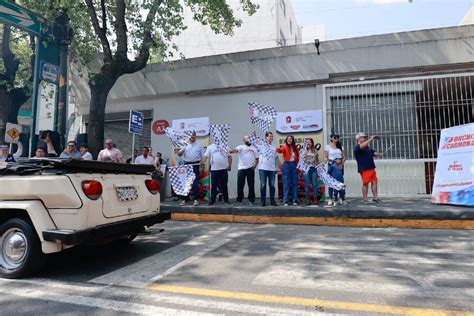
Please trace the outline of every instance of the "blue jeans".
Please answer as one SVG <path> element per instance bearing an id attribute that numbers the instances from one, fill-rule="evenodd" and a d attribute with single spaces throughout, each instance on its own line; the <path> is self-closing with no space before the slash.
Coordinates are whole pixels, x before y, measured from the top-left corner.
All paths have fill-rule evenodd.
<path id="1" fill-rule="evenodd" d="M 344 168 L 340 169 L 339 169 L 337 164 L 335 163 L 332 163 L 328 164 L 328 174 L 338 181 L 344 183 Z M 329 187 L 328 191 L 330 199 L 337 200 L 337 199 L 339 195 L 343 201 L 345 198 L 345 190 L 336 190 L 330 187 Z"/>
<path id="2" fill-rule="evenodd" d="M 262 204 L 265 204 L 266 198 L 266 184 L 268 178 L 269 189 L 270 193 L 270 203 L 274 202 L 275 196 L 275 176 L 276 172 L 274 171 L 263 170 L 259 170 L 260 184 L 260 188 L 261 200 Z"/>
<path id="3" fill-rule="evenodd" d="M 297 200 L 297 196 L 298 180 L 296 164 L 294 161 L 290 162 L 285 161 L 282 168 L 283 188 L 284 194 L 283 199 L 285 203 L 289 202 L 288 198 L 290 187 L 291 184 L 292 197 L 291 201 L 296 202 Z"/>
<path id="4" fill-rule="evenodd" d="M 310 185 L 312 185 L 313 189 L 313 194 L 316 199 L 317 197 L 318 186 L 317 183 L 317 171 L 315 167 L 311 167 L 305 175 L 304 174 L 305 190 L 306 198 L 309 199 L 310 197 Z"/>

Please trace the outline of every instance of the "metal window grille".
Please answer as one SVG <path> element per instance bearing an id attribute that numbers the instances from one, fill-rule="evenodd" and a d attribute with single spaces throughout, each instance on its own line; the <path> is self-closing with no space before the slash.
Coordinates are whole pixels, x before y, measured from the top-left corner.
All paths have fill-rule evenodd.
<path id="1" fill-rule="evenodd" d="M 389 149 L 384 155 L 384 159 L 377 161 L 378 170 L 391 180 L 390 186 L 381 191 L 384 195 L 425 195 L 431 193 L 440 134 L 441 129 L 474 122 L 474 95 L 474 73 L 436 76 L 345 83 L 325 86 L 326 132 L 339 132 L 349 160 L 354 160 L 353 149 L 356 144 L 355 136 L 359 131 L 371 135 L 377 135 L 381 138 L 372 144 L 374 149 L 382 152 Z M 358 193 L 360 184 L 353 183 Z M 349 161 L 348 166 L 355 165 L 354 161 Z M 412 174 L 417 174 L 418 179 L 413 179 Z M 356 176 L 353 181 L 361 182 Z"/>

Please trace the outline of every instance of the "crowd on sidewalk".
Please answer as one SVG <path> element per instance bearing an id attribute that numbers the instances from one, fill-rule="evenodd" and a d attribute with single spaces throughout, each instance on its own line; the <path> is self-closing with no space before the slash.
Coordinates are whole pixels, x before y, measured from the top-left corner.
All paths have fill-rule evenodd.
<path id="1" fill-rule="evenodd" d="M 307 138 L 302 148 L 298 148 L 292 135 L 287 136 L 282 146 L 278 147 L 273 145 L 273 133 L 268 131 L 265 135 L 265 141 L 271 153 L 263 156 L 251 142 L 248 134 L 243 137 L 243 143 L 224 153 L 213 143 L 206 148 L 196 140 L 196 133 L 192 134 L 187 145 L 180 148 L 177 154 L 183 165 L 192 165 L 195 176 L 191 191 L 192 201 L 193 206 L 199 205 L 199 177 L 206 162 L 210 160 L 210 169 L 211 191 L 209 205 L 215 205 L 219 191 L 225 204 L 230 204 L 228 189 L 228 175 L 232 167 L 232 154 L 238 155 L 237 174 L 237 198 L 234 205 L 242 205 L 244 200 L 244 188 L 247 183 L 249 205 L 254 206 L 256 201 L 255 194 L 255 174 L 257 169 L 260 180 L 260 206 L 266 206 L 268 189 L 270 206 L 278 206 L 275 197 L 275 181 L 277 173 L 277 168 L 275 162 L 277 155 L 282 155 L 283 159 L 282 171 L 283 193 L 283 206 L 298 206 L 298 164 L 301 158 L 308 167 L 304 174 L 306 205 L 311 205 L 313 200 L 317 205 L 317 199 L 311 198 L 311 187 L 314 195 L 317 191 L 317 186 L 318 175 L 315 167 L 322 163 L 327 164 L 327 173 L 337 181 L 344 183 L 344 165 L 346 161 L 346 150 L 342 145 L 338 134 L 332 133 L 326 146 L 322 158 L 312 138 Z M 362 183 L 362 196 L 364 202 L 368 202 L 369 184 L 373 197 L 372 202 L 379 203 L 377 187 L 378 181 L 374 158 L 382 157 L 382 153 L 376 152 L 369 146 L 378 137 L 374 136 L 369 137 L 363 132 L 356 134 L 357 143 L 353 150 Z M 65 150 L 58 154 L 58 147 L 51 133 L 46 133 L 40 136 L 42 143 L 37 149 L 34 157 L 58 157 L 62 159 L 77 159 L 92 160 L 94 156 L 89 152 L 88 144 L 81 144 L 77 151 L 77 142 L 69 141 Z M 151 148 L 144 146 L 141 155 L 135 150 L 134 164 L 148 164 L 156 166 L 152 176 L 159 181 L 163 176 L 161 153 L 157 152 L 154 158 L 151 152 Z M 124 163 L 123 154 L 115 145 L 112 139 L 106 139 L 104 148 L 98 154 L 97 161 Z M 329 199 L 326 207 L 346 204 L 344 189 L 338 190 L 328 186 Z M 2 145 L 1 150 L 0 161 L 13 162 L 22 154 L 22 144 L 18 142 L 18 149 L 14 154 L 10 154 L 8 146 Z M 188 196 L 179 196 L 180 205 L 186 205 Z M 132 163 L 131 157 L 125 162 Z"/>

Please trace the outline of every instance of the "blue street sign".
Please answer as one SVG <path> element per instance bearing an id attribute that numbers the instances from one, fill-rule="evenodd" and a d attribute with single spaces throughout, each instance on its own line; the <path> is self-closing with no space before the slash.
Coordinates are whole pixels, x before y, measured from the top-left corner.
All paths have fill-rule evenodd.
<path id="1" fill-rule="evenodd" d="M 129 125 L 129 133 L 138 134 L 142 135 L 144 129 L 143 122 L 143 114 L 140 112 L 131 110 L 130 112 Z"/>

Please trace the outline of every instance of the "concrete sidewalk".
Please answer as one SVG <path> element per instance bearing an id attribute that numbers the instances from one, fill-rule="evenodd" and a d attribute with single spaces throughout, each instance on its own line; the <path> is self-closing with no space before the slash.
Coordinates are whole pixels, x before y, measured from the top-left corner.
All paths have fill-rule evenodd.
<path id="1" fill-rule="evenodd" d="M 205 202 L 194 208 L 189 202 L 186 206 L 179 206 L 177 201 L 162 202 L 161 209 L 172 212 L 172 219 L 177 220 L 207 221 L 282 224 L 298 224 L 336 226 L 385 227 L 414 228 L 439 228 L 462 229 L 474 229 L 474 207 L 439 205 L 431 204 L 430 199 L 395 199 L 383 199 L 383 203 L 363 203 L 361 199 L 348 199 L 349 205 L 326 208 L 322 202 L 318 206 L 313 205 L 291 206 L 285 207 L 281 205 L 275 207 L 269 206 L 263 207 L 257 206 L 251 207 L 247 204 L 239 206 L 228 205 L 224 203 L 217 203 L 213 206 L 209 206 Z"/>

